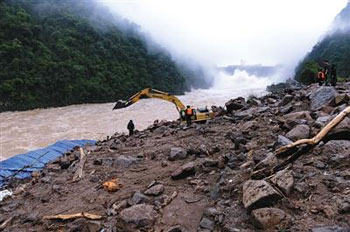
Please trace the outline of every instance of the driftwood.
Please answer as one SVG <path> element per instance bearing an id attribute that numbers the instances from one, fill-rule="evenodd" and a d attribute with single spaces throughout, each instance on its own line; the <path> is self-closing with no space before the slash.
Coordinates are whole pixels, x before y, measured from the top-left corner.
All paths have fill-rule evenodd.
<path id="1" fill-rule="evenodd" d="M 14 217 L 11 217 L 9 218 L 3 222 L 0 226 L 0 231 L 1 231 L 6 228 L 8 224 L 12 221 Z"/>
<path id="2" fill-rule="evenodd" d="M 80 161 L 78 165 L 77 169 L 73 177 L 73 181 L 75 181 L 83 177 L 83 170 L 86 160 L 86 156 L 82 148 L 80 148 Z"/>
<path id="3" fill-rule="evenodd" d="M 300 145 L 304 145 L 305 144 L 313 146 L 317 145 L 324 137 L 346 117 L 350 114 L 350 106 L 346 108 L 340 113 L 330 122 L 314 137 L 310 139 L 302 139 L 288 145 L 284 146 L 280 148 L 276 151 L 276 155 L 280 155 Z"/>
<path id="4" fill-rule="evenodd" d="M 350 105 L 340 113 L 330 122 L 314 137 L 310 139 L 302 139 L 288 145 L 284 146 L 280 148 L 275 152 L 276 156 L 283 157 L 288 156 L 288 158 L 279 164 L 270 169 L 266 168 L 262 168 L 251 173 L 251 179 L 263 179 L 264 177 L 272 175 L 281 170 L 298 159 L 301 155 L 308 153 L 321 141 L 326 137 L 328 133 L 349 115 L 350 115 Z"/>
<path id="5" fill-rule="evenodd" d="M 84 212 L 80 213 L 72 214 L 62 214 L 56 215 L 44 216 L 43 219 L 50 220 L 66 220 L 80 218 L 85 218 L 93 220 L 98 220 L 102 219 L 102 216 L 88 213 Z"/>

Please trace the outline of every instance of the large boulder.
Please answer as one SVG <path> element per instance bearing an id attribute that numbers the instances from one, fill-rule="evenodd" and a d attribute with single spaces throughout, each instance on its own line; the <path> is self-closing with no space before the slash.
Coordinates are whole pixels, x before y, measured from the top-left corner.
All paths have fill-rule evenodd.
<path id="1" fill-rule="evenodd" d="M 336 136 L 335 139 L 342 139 L 341 136 L 345 139 L 350 138 L 350 118 L 348 117 L 346 117 L 333 129 L 328 133 L 328 137 L 331 137 Z"/>
<path id="2" fill-rule="evenodd" d="M 334 100 L 334 99 L 338 94 L 337 90 L 333 87 L 324 86 L 317 89 L 317 90 L 310 94 L 309 99 L 310 97 L 311 105 L 311 110 L 314 111 L 320 110 L 323 107 L 327 105 L 332 101 Z"/>
<path id="3" fill-rule="evenodd" d="M 243 188 L 243 203 L 245 208 L 249 211 L 259 208 L 263 207 L 267 207 L 272 205 L 278 200 L 282 197 L 281 196 L 270 184 L 263 180 L 249 180 L 244 183 Z"/>
<path id="4" fill-rule="evenodd" d="M 178 179 L 185 178 L 195 173 L 195 166 L 194 162 L 191 162 L 187 163 L 175 170 L 171 176 L 172 179 Z"/>
<path id="5" fill-rule="evenodd" d="M 276 174 L 271 180 L 272 183 L 274 184 L 287 195 L 292 191 L 294 184 L 294 178 L 293 173 L 290 169 L 289 171 L 285 169 L 276 173 Z"/>
<path id="6" fill-rule="evenodd" d="M 337 95 L 333 100 L 331 103 L 332 106 L 338 106 L 344 104 L 348 104 L 349 100 L 349 96 L 346 94 L 339 94 L 341 95 Z"/>
<path id="7" fill-rule="evenodd" d="M 313 120 L 312 119 L 310 112 L 311 111 L 298 111 L 300 112 L 295 112 L 287 114 L 283 116 L 283 119 L 287 121 L 297 121 L 299 119 L 304 119 L 309 121 Z"/>
<path id="8" fill-rule="evenodd" d="M 293 99 L 294 98 L 293 95 L 291 95 L 287 94 L 287 96 L 286 94 L 278 105 L 280 107 L 284 106 L 291 102 Z"/>
<path id="9" fill-rule="evenodd" d="M 150 199 L 146 196 L 145 195 L 138 191 L 136 191 L 133 195 L 131 199 L 129 199 L 128 204 L 131 205 L 135 205 L 143 203 L 146 203 L 150 201 Z"/>
<path id="10" fill-rule="evenodd" d="M 227 112 L 232 113 L 232 111 L 240 110 L 241 109 L 248 105 L 247 104 L 244 98 L 242 97 L 238 97 L 240 98 L 232 99 L 226 103 L 225 104 Z"/>
<path id="11" fill-rule="evenodd" d="M 295 141 L 296 140 L 302 139 L 309 138 L 310 134 L 310 127 L 308 125 L 300 124 L 295 127 L 290 131 L 286 134 L 286 138 L 287 137 Z"/>
<path id="12" fill-rule="evenodd" d="M 173 161 L 178 160 L 182 160 L 186 158 L 187 156 L 187 151 L 185 149 L 176 147 L 170 149 L 169 160 Z"/>
<path id="13" fill-rule="evenodd" d="M 125 209 L 120 212 L 120 220 L 124 222 L 132 225 L 138 228 L 143 227 L 147 227 L 152 226 L 155 220 L 156 215 L 157 217 L 157 213 L 153 208 L 153 206 L 144 204 L 138 204 Z"/>
<path id="14" fill-rule="evenodd" d="M 268 153 L 265 159 L 261 160 L 254 168 L 254 170 L 257 170 L 265 168 L 266 169 L 270 169 L 277 165 L 278 163 L 278 159 L 277 159 L 275 154 L 271 153 Z"/>
<path id="15" fill-rule="evenodd" d="M 268 229 L 273 227 L 279 224 L 287 218 L 287 217 L 286 213 L 282 210 L 275 208 L 260 208 L 262 209 L 257 209 L 253 211 L 252 212 L 253 217 L 257 226 L 258 227 L 262 229 Z"/>
<path id="16" fill-rule="evenodd" d="M 316 121 L 315 122 L 314 126 L 320 128 L 324 127 L 331 119 L 331 116 L 329 115 L 325 116 L 322 116 L 318 117 Z"/>
<path id="17" fill-rule="evenodd" d="M 133 165 L 137 163 L 138 159 L 135 158 L 130 156 L 121 155 L 116 159 L 114 161 L 114 166 L 118 168 L 128 168 Z"/>
<path id="18" fill-rule="evenodd" d="M 334 167 L 342 164 L 350 159 L 350 141 L 346 140 L 331 140 L 324 145 L 322 152 L 322 156 L 328 158 L 328 162 L 327 163 Z"/>
<path id="19" fill-rule="evenodd" d="M 158 185 L 155 185 L 148 189 L 144 192 L 146 195 L 157 196 L 163 193 L 164 191 L 164 185 L 160 184 L 156 184 Z"/>

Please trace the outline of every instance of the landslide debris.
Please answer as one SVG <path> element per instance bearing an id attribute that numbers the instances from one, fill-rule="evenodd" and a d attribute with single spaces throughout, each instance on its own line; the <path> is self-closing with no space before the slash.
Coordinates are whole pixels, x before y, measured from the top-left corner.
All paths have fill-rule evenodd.
<path id="1" fill-rule="evenodd" d="M 80 154 L 79 149 L 72 150 L 56 161 L 49 164 L 39 173 L 33 173 L 33 179 L 24 181 L 13 180 L 9 186 L 13 191 L 13 196 L 0 202 L 0 225 L 6 222 L 3 231 L 162 231 L 166 232 L 209 231 L 255 231 L 259 230 L 282 231 L 350 231 L 350 126 L 348 117 L 331 132 L 328 137 L 308 153 L 303 155 L 292 164 L 270 177 L 252 175 L 255 171 L 273 167 L 285 159 L 275 156 L 274 151 L 281 146 L 291 143 L 297 139 L 313 136 L 349 103 L 350 91 L 350 83 L 341 83 L 334 89 L 314 85 L 296 89 L 286 89 L 262 97 L 246 100 L 241 98 L 230 100 L 226 105 L 229 112 L 221 109 L 220 116 L 204 124 L 195 124 L 188 128 L 181 126 L 177 122 L 157 121 L 144 131 L 137 131 L 132 137 L 117 133 L 103 141 L 99 141 L 96 146 L 84 147 L 86 158 L 82 177 L 73 182 L 73 177 L 80 163 Z M 101 220 L 92 220 L 88 218 L 80 218 L 68 220 L 46 220 L 43 216 L 63 214 L 77 214 L 82 212 L 102 216 Z M 119 184 L 113 191 L 108 191 L 103 184 L 112 182 Z M 318 92 L 326 92 L 327 98 L 320 96 Z"/>

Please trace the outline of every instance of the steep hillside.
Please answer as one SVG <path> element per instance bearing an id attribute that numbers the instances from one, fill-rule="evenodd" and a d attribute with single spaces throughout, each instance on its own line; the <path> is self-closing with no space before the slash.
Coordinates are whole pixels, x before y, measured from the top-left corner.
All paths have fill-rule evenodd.
<path id="1" fill-rule="evenodd" d="M 296 73 L 296 79 L 306 84 L 311 83 L 316 74 L 317 70 L 321 66 L 323 59 L 329 60 L 331 63 L 336 64 L 338 72 L 338 77 L 345 78 L 350 78 L 350 65 L 349 67 L 350 59 L 350 2 L 348 4 L 339 14 L 336 18 L 330 31 L 318 44 L 313 47 L 312 51 L 308 54 L 297 68 Z"/>
<path id="2" fill-rule="evenodd" d="M 152 87 L 178 94 L 189 88 L 191 84 L 200 82 L 193 77 L 199 72 L 181 68 L 173 61 L 168 53 L 155 44 L 150 47 L 143 35 L 139 34 L 137 25 L 117 19 L 95 3 L 86 1 L 50 0 L 8 0 L 0 2 L 0 111 L 11 110 L 22 110 L 40 107 L 61 106 L 80 103 L 109 102 L 120 98 L 124 98 L 145 87 Z"/>

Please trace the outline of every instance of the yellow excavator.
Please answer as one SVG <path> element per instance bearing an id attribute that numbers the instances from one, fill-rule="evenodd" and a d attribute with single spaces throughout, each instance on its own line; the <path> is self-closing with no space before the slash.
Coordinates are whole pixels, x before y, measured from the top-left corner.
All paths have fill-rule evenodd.
<path id="1" fill-rule="evenodd" d="M 182 123 L 186 121 L 185 116 L 185 112 L 186 108 L 184 104 L 175 96 L 168 93 L 157 90 L 151 88 L 147 88 L 142 90 L 135 94 L 127 100 L 118 100 L 113 109 L 113 110 L 118 109 L 125 108 L 133 104 L 142 99 L 152 98 L 156 98 L 167 101 L 172 102 L 176 107 L 176 108 L 180 115 L 180 119 Z M 214 118 L 214 112 L 211 111 L 206 107 L 204 108 L 193 109 L 193 114 L 191 120 L 195 122 L 202 122 Z"/>

